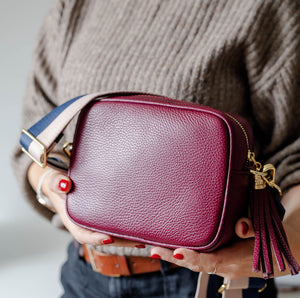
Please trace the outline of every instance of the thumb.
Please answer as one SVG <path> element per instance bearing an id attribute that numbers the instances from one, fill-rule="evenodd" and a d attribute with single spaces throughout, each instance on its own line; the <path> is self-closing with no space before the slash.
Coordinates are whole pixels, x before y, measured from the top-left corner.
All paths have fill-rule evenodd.
<path id="1" fill-rule="evenodd" d="M 65 194 L 69 192 L 71 190 L 72 184 L 71 180 L 68 176 L 61 172 L 60 171 L 56 171 L 54 170 L 47 178 L 43 186 L 43 189 L 45 186 L 45 192 L 46 194 L 48 189 L 49 190 L 58 194 Z"/>

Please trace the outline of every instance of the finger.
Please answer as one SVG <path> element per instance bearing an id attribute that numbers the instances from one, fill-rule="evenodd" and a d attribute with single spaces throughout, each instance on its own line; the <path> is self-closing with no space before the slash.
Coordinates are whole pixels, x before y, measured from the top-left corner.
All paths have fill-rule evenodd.
<path id="1" fill-rule="evenodd" d="M 245 218 L 241 218 L 236 222 L 235 227 L 235 231 L 237 235 L 238 236 L 244 239 L 254 237 L 255 234 L 252 222 L 249 218 L 243 217 Z"/>
<path id="2" fill-rule="evenodd" d="M 168 248 L 157 247 L 153 247 L 151 250 L 151 257 L 154 258 L 159 259 L 163 259 L 163 260 L 171 262 L 176 263 L 176 259 L 173 258 L 173 250 L 167 249 Z"/>
<path id="3" fill-rule="evenodd" d="M 83 244 L 89 244 L 97 246 L 102 245 L 110 244 L 114 242 L 114 241 L 110 236 L 100 233 L 88 230 L 71 223 L 72 224 L 66 224 L 68 225 L 68 229 L 76 240 L 80 243 Z"/>
<path id="4" fill-rule="evenodd" d="M 145 248 L 145 245 L 142 244 L 138 242 L 128 241 L 129 240 L 124 240 L 114 237 L 109 236 L 109 235 L 92 231 L 83 228 L 76 225 L 72 223 L 72 226 L 70 227 L 70 231 L 77 241 L 80 243 L 90 244 L 98 246 L 100 245 L 103 246 L 111 246 L 109 245 L 124 247 L 130 247 Z"/>
<path id="5" fill-rule="evenodd" d="M 156 247 L 151 249 L 151 258 L 160 258 L 166 261 L 174 263 L 179 266 L 184 267 L 196 272 L 204 271 L 207 272 L 213 272 L 218 259 L 214 253 L 200 253 L 196 251 L 182 248 L 179 248 L 173 251 L 168 249 L 159 247 Z"/>
<path id="6" fill-rule="evenodd" d="M 113 244 L 109 244 L 109 245 L 125 247 L 135 247 L 140 249 L 144 249 L 146 246 L 146 245 L 140 242 L 133 241 L 121 239 L 122 238 L 112 237 L 113 241 Z"/>
<path id="7" fill-rule="evenodd" d="M 66 228 L 78 242 L 82 244 L 101 245 L 110 244 L 114 242 L 114 240 L 108 235 L 86 229 L 74 223 L 67 214 L 64 201 L 60 199 L 56 200 L 55 201 L 55 207 L 58 212 L 63 223 Z M 54 196 L 60 197 L 60 195 L 58 194 L 54 194 Z"/>
<path id="8" fill-rule="evenodd" d="M 56 193 L 59 194 L 64 194 L 68 193 L 71 189 L 72 185 L 71 179 L 66 175 L 59 171 L 53 171 L 45 180 L 45 185 L 43 185 L 43 189 L 47 194 L 47 191 L 51 191 Z"/>
<path id="9" fill-rule="evenodd" d="M 117 246 L 130 247 L 145 248 L 145 245 L 139 242 L 135 242 L 121 239 L 102 233 L 97 232 L 86 229 L 78 225 L 71 221 L 67 213 L 65 208 L 65 204 L 63 200 L 58 200 L 55 207 L 56 207 L 65 226 L 77 241 L 82 244 L 84 243 L 98 246 L 100 245 L 111 246 L 109 245 Z M 57 193 L 56 196 L 60 196 Z"/>

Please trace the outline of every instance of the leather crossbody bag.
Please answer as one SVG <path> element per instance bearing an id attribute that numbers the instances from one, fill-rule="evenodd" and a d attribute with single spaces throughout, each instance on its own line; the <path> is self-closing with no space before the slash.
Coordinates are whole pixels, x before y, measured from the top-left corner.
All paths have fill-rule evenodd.
<path id="1" fill-rule="evenodd" d="M 255 160 L 253 134 L 251 128 L 245 119 L 239 116 L 223 112 L 204 106 L 150 94 L 132 93 L 106 94 L 94 93 L 73 99 L 56 108 L 28 130 L 22 130 L 21 143 L 24 151 L 43 167 L 47 165 L 47 157 L 62 132 L 76 113 L 80 112 L 74 137 L 69 172 L 73 187 L 66 200 L 66 208 L 71 219 L 77 224 L 85 228 L 125 239 L 172 248 L 182 247 L 207 252 L 213 251 L 235 240 L 234 226 L 239 217 L 251 215 L 255 231 L 255 243 L 253 263 L 253 271 L 262 271 L 265 278 L 273 277 L 272 247 L 280 270 L 285 270 L 285 261 L 290 268 L 292 274 L 296 274 L 300 269 L 290 251 L 281 221 L 283 217 L 284 211 L 276 196 L 282 191 L 275 183 L 275 167 L 269 164 L 264 166 Z"/>

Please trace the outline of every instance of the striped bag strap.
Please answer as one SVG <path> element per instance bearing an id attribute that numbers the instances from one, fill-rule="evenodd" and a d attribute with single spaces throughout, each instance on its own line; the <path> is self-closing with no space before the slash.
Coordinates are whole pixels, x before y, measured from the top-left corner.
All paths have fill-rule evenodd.
<path id="1" fill-rule="evenodd" d="M 53 148 L 58 141 L 63 131 L 76 114 L 90 102 L 100 97 L 103 94 L 97 93 L 93 93 L 87 95 L 79 96 L 72 99 L 57 107 L 36 123 L 27 130 L 23 129 L 21 134 L 20 143 L 24 152 L 42 167 L 45 167 L 47 163 L 47 155 Z"/>

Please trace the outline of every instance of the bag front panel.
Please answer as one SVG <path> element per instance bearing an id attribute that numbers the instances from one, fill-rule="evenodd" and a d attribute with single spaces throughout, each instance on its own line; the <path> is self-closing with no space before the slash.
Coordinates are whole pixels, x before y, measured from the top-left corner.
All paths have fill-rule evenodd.
<path id="1" fill-rule="evenodd" d="M 184 246 L 194 248 L 208 245 L 215 239 L 221 220 L 227 184 L 228 166 L 230 151 L 228 128 L 221 119 L 208 113 L 176 107 L 161 106 L 127 102 L 99 101 L 90 106 L 81 114 L 73 146 L 70 174 L 74 187 L 67 200 L 67 208 L 70 216 L 77 223 L 90 229 L 100 231 L 123 238 L 172 247 Z"/>

